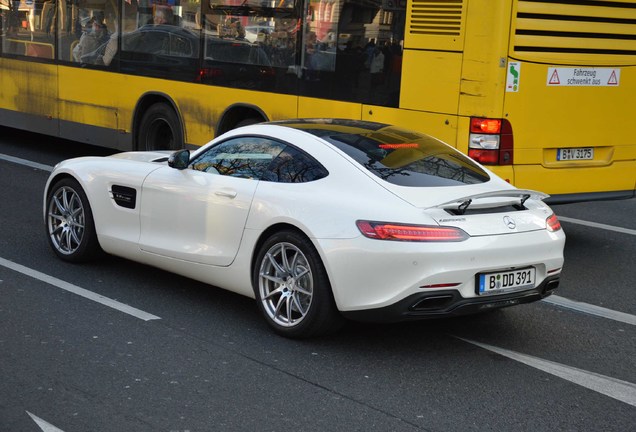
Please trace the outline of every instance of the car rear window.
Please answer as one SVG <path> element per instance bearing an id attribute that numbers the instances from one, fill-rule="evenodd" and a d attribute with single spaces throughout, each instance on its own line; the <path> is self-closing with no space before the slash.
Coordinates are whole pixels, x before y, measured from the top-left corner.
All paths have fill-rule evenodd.
<path id="1" fill-rule="evenodd" d="M 416 187 L 451 186 L 482 183 L 489 180 L 489 174 L 469 158 L 453 148 L 430 136 L 392 127 L 387 127 L 380 130 L 357 134 L 343 133 L 316 133 L 351 157 L 365 168 L 380 178 L 396 185 Z"/>

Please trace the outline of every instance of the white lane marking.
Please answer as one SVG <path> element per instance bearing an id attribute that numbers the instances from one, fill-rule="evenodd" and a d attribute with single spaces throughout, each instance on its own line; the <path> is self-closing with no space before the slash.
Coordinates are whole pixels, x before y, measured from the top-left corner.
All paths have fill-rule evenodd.
<path id="1" fill-rule="evenodd" d="M 0 160 L 3 160 L 22 165 L 50 172 L 54 169 L 52 166 L 42 164 L 24 159 L 19 158 L 11 156 L 4 154 L 0 154 Z"/>
<path id="2" fill-rule="evenodd" d="M 542 301 L 558 306 L 574 310 L 588 314 L 598 316 L 632 325 L 636 325 L 636 316 L 629 314 L 585 303 L 572 300 L 554 295 L 548 297 L 543 299 Z"/>
<path id="3" fill-rule="evenodd" d="M 598 228 L 606 230 L 613 231 L 626 234 L 636 235 L 636 230 L 609 225 L 593 222 L 576 219 L 562 216 L 558 216 L 559 220 L 571 223 L 578 224 L 590 227 Z"/>
<path id="4" fill-rule="evenodd" d="M 462 338 L 458 338 L 464 341 L 490 351 L 509 358 L 581 386 L 636 407 L 636 384 L 610 377 L 531 356 L 497 347 Z"/>
<path id="5" fill-rule="evenodd" d="M 64 431 L 56 427 L 36 416 L 28 411 L 25 412 L 31 417 L 31 418 L 40 428 L 43 432 L 64 432 Z"/>
<path id="6" fill-rule="evenodd" d="M 133 307 L 101 295 L 48 275 L 13 262 L 0 257 L 0 265 L 44 282 L 80 296 L 117 310 L 145 321 L 161 319 L 161 318 Z"/>

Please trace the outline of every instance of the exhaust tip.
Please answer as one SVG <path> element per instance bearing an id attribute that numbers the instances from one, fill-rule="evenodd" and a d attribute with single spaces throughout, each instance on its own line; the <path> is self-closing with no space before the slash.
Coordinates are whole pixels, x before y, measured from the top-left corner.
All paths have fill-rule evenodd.
<path id="1" fill-rule="evenodd" d="M 546 284 L 546 286 L 544 292 L 545 294 L 550 293 L 556 289 L 559 285 L 559 279 L 555 279 L 550 281 Z"/>
<path id="2" fill-rule="evenodd" d="M 431 296 L 420 300 L 412 305 L 410 309 L 415 311 L 432 310 L 442 309 L 448 306 L 454 299 L 453 295 L 449 294 L 444 294 L 446 295 Z"/>

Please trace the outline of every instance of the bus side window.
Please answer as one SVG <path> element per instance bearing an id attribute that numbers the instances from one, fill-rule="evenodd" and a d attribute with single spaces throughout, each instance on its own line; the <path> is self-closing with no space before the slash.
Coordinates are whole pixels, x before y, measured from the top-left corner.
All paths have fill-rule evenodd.
<path id="1" fill-rule="evenodd" d="M 74 41 L 79 39 L 82 33 L 82 26 L 79 17 L 80 8 L 74 1 L 68 0 L 57 0 L 55 3 L 56 8 L 54 20 L 57 26 L 54 35 L 58 43 L 58 59 L 68 62 L 72 60 L 71 47 Z"/>
<path id="2" fill-rule="evenodd" d="M 296 34 L 298 27 L 298 20 L 285 13 L 280 16 L 275 15 L 281 11 L 272 10 L 262 15 L 250 10 L 236 9 L 237 15 L 229 15 L 224 11 L 215 11 L 205 14 L 205 26 L 204 63 L 199 79 L 202 83 L 237 88 L 256 89 L 270 91 L 275 88 L 284 93 L 291 93 L 295 92 L 296 68 Z"/>
<path id="3" fill-rule="evenodd" d="M 317 8 L 312 3 L 306 2 L 306 15 L 302 36 L 303 48 L 299 74 L 301 95 L 397 107 L 399 102 L 402 56 L 402 42 L 404 38 L 404 27 L 395 24 L 403 21 L 406 11 L 404 6 L 390 6 L 388 2 L 373 0 L 367 3 L 350 2 L 342 0 L 335 0 Z M 378 33 L 363 31 L 369 23 L 373 23 L 381 29 Z"/>
<path id="4" fill-rule="evenodd" d="M 53 25 L 55 12 L 55 3 L 50 1 L 46 3 L 38 2 L 14 1 L 2 0 L 0 11 L 0 52 L 6 54 L 52 60 L 54 58 L 55 42 Z"/>

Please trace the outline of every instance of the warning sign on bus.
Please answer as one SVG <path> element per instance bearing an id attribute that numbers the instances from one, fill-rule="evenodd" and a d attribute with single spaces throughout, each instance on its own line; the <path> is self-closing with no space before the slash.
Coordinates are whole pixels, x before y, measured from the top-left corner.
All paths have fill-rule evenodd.
<path id="1" fill-rule="evenodd" d="M 583 67 L 573 68 L 548 67 L 547 74 L 547 86 L 583 86 L 587 87 L 592 86 L 619 86 L 620 80 L 620 68 L 587 68 Z"/>

